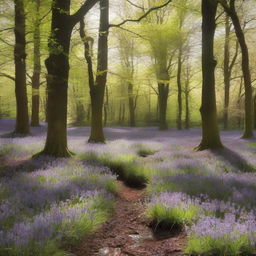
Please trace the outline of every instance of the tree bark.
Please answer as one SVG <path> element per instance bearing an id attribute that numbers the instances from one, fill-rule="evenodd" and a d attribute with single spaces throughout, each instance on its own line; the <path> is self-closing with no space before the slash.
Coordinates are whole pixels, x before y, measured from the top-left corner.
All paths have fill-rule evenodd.
<path id="1" fill-rule="evenodd" d="M 177 122 L 177 129 L 180 130 L 182 129 L 182 85 L 181 81 L 182 63 L 182 46 L 179 47 L 178 56 L 178 64 L 177 75 L 177 79 L 178 97 L 178 105 Z"/>
<path id="2" fill-rule="evenodd" d="M 71 156 L 71 152 L 68 150 L 67 143 L 67 109 L 69 66 L 69 57 L 71 34 L 74 27 L 95 4 L 96 4 L 97 0 L 87 0 L 75 14 L 70 15 L 70 0 L 54 0 L 52 7 L 52 14 L 51 33 L 48 44 L 49 48 L 49 56 L 45 62 L 48 74 L 47 77 L 47 108 L 48 126 L 46 142 L 44 149 L 40 154 L 48 155 L 56 157 L 67 157 Z"/>
<path id="3" fill-rule="evenodd" d="M 136 108 L 134 96 L 133 85 L 134 84 L 130 83 L 128 85 L 128 93 L 129 109 L 129 119 L 130 127 L 134 127 L 136 126 L 135 119 L 135 110 Z"/>
<path id="4" fill-rule="evenodd" d="M 253 137 L 253 97 L 252 92 L 251 77 L 248 47 L 246 42 L 244 33 L 238 16 L 236 10 L 235 4 L 235 0 L 230 0 L 230 6 L 228 6 L 225 1 L 225 3 L 221 2 L 223 7 L 227 13 L 230 17 L 232 21 L 239 44 L 241 49 L 242 57 L 242 68 L 244 80 L 245 96 L 245 127 L 244 132 L 242 138 L 249 138 Z"/>
<path id="5" fill-rule="evenodd" d="M 68 149 L 67 142 L 67 102 L 68 90 L 69 64 L 69 51 L 72 27 L 69 21 L 70 1 L 56 0 L 53 4 L 52 16 L 51 35 L 49 42 L 50 56 L 46 59 L 45 64 L 48 72 L 47 81 L 47 87 L 48 99 L 47 103 L 48 123 L 48 129 L 46 142 L 43 154 L 59 157 L 67 157 L 71 155 Z"/>
<path id="6" fill-rule="evenodd" d="M 17 111 L 16 116 L 16 125 L 14 133 L 24 135 L 28 135 L 30 131 L 29 128 L 29 123 L 28 104 L 26 82 L 26 54 L 25 21 L 25 13 L 23 0 L 15 0 L 15 29 L 14 27 L 15 39 L 14 55 L 15 65 L 15 85 L 16 107 Z"/>
<path id="7" fill-rule="evenodd" d="M 202 104 L 200 109 L 202 120 L 202 139 L 200 144 L 197 149 L 199 150 L 219 148 L 223 146 L 222 145 L 220 138 L 217 120 L 216 96 L 215 87 L 215 68 L 217 63 L 214 57 L 214 36 L 216 27 L 215 20 L 216 13 L 217 9 L 217 2 L 210 0 L 202 0 L 202 74 L 203 78 L 202 93 Z"/>
<path id="8" fill-rule="evenodd" d="M 106 86 L 106 97 L 104 105 L 104 127 L 108 126 L 107 125 L 108 120 L 109 104 L 109 93 L 108 86 Z"/>
<path id="9" fill-rule="evenodd" d="M 167 130 L 168 128 L 168 126 L 166 118 L 167 110 L 167 106 L 169 94 L 169 83 L 158 83 L 158 92 L 159 116 L 159 129 L 162 130 Z"/>
<path id="10" fill-rule="evenodd" d="M 104 143 L 105 139 L 103 129 L 103 114 L 104 98 L 106 86 L 108 69 L 108 45 L 109 23 L 109 0 L 100 0 L 100 20 L 99 33 L 98 46 L 97 63 L 97 74 L 94 82 L 93 68 L 92 61 L 90 54 L 90 47 L 85 34 L 84 29 L 84 22 L 82 19 L 80 22 L 80 36 L 84 43 L 85 54 L 85 58 L 87 62 L 87 66 L 89 75 L 89 81 L 91 104 L 91 109 L 92 113 L 91 120 L 91 133 L 88 142 L 91 143 Z"/>
<path id="11" fill-rule="evenodd" d="M 39 121 L 40 94 L 39 90 L 40 86 L 41 63 L 41 59 L 40 46 L 41 42 L 40 37 L 40 8 L 41 0 L 37 0 L 36 3 L 36 16 L 34 26 L 34 67 L 32 79 L 32 105 L 31 122 L 31 126 L 34 127 L 40 126 Z"/>
<path id="12" fill-rule="evenodd" d="M 230 91 L 230 77 L 231 75 L 229 67 L 230 61 L 230 26 L 229 17 L 230 16 L 226 15 L 225 24 L 225 36 L 224 55 L 224 106 L 223 121 L 224 129 L 227 130 L 229 125 L 228 118 L 229 120 L 228 113 L 229 115 L 229 111 Z"/>
<path id="13" fill-rule="evenodd" d="M 185 129 L 190 129 L 190 106 L 189 102 L 190 90 L 190 81 L 189 74 L 187 74 L 187 77 L 185 83 Z M 186 72 L 189 73 L 189 71 Z"/>
<path id="14" fill-rule="evenodd" d="M 256 129 L 256 111 L 254 111 L 254 129 Z M 256 110 L 256 94 L 254 97 L 254 110 Z"/>

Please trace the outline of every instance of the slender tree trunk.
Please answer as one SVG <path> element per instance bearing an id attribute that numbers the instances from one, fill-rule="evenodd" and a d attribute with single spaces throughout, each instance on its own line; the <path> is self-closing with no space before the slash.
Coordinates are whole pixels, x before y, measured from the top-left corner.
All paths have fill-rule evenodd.
<path id="1" fill-rule="evenodd" d="M 256 129 L 256 111 L 254 111 L 254 129 Z M 256 95 L 254 95 L 254 110 L 256 110 Z"/>
<path id="2" fill-rule="evenodd" d="M 202 74 L 203 78 L 202 93 L 202 104 L 200 110 L 202 118 L 202 140 L 199 146 L 198 145 L 198 150 L 210 149 L 222 147 L 222 144 L 220 138 L 217 120 L 216 98 L 215 85 L 215 68 L 217 63 L 214 57 L 214 36 L 216 27 L 215 20 L 216 13 L 217 9 L 217 2 L 210 0 L 202 0 Z"/>
<path id="3" fill-rule="evenodd" d="M 229 125 L 228 120 L 229 118 L 228 113 L 229 115 L 229 111 L 230 91 L 230 77 L 231 75 L 229 67 L 230 63 L 230 26 L 229 17 L 230 16 L 226 15 L 225 26 L 225 36 L 224 55 L 224 106 L 223 121 L 224 129 L 227 130 Z"/>
<path id="4" fill-rule="evenodd" d="M 120 125 L 122 121 L 122 101 L 120 100 L 119 108 L 118 119 L 118 124 Z"/>
<path id="5" fill-rule="evenodd" d="M 128 98 L 129 104 L 129 121 L 130 127 L 134 127 L 136 126 L 135 119 L 135 102 L 133 89 L 133 85 L 134 84 L 130 83 L 128 85 L 128 96 L 129 100 Z"/>
<path id="6" fill-rule="evenodd" d="M 125 122 L 125 114 L 126 112 L 125 107 L 125 103 L 123 103 L 122 106 L 122 113 L 121 122 L 124 126 Z"/>
<path id="7" fill-rule="evenodd" d="M 180 130 L 182 129 L 182 85 L 181 81 L 182 63 L 182 46 L 179 47 L 178 58 L 178 63 L 177 78 L 178 96 L 178 105 L 177 122 L 177 129 Z"/>
<path id="8" fill-rule="evenodd" d="M 244 132 L 242 137 L 245 138 L 249 138 L 253 137 L 253 99 L 251 81 L 250 65 L 248 48 L 246 42 L 244 33 L 238 16 L 236 10 L 235 4 L 235 0 L 230 0 L 230 8 L 225 5 L 223 7 L 230 17 L 232 21 L 238 41 L 241 49 L 242 57 L 242 68 L 244 80 L 245 96 L 245 127 Z"/>
<path id="9" fill-rule="evenodd" d="M 39 118 L 40 96 L 39 92 L 40 82 L 41 64 L 41 60 L 40 45 L 41 44 L 40 39 L 40 8 L 41 0 L 37 0 L 36 3 L 36 17 L 34 27 L 34 69 L 32 79 L 32 105 L 31 122 L 31 126 L 35 127 L 40 125 L 39 122 Z"/>
<path id="10" fill-rule="evenodd" d="M 101 143 L 105 142 L 104 134 L 103 129 L 103 116 L 102 116 L 104 100 L 104 96 L 107 78 L 108 62 L 108 43 L 109 21 L 109 0 L 100 0 L 100 26 L 99 30 L 98 51 L 98 63 L 97 74 L 94 86 L 90 88 L 90 92 L 92 109 L 91 134 L 89 140 L 90 143 Z"/>
<path id="11" fill-rule="evenodd" d="M 190 115 L 189 100 L 189 94 L 186 94 L 185 97 L 185 107 L 186 111 L 185 116 L 185 129 L 190 129 Z"/>
<path id="12" fill-rule="evenodd" d="M 237 102 L 237 106 L 240 111 L 241 106 L 242 96 L 243 81 L 243 77 L 241 77 L 240 82 L 238 95 Z M 240 113 L 239 114 L 237 119 L 237 123 L 239 130 L 241 127 L 242 122 L 241 118 L 242 120 Z"/>
<path id="13" fill-rule="evenodd" d="M 16 119 L 16 126 L 14 132 L 15 133 L 24 135 L 28 135 L 30 131 L 29 130 L 29 123 L 28 104 L 26 82 L 26 54 L 25 21 L 25 13 L 23 0 L 15 0 L 15 30 L 14 28 L 15 36 L 14 58 L 15 62 L 15 84 L 16 106 L 17 110 Z"/>
<path id="14" fill-rule="evenodd" d="M 251 77 L 249 63 L 249 57 L 248 48 L 246 43 L 244 34 L 241 27 L 239 20 L 237 15 L 235 15 L 231 17 L 241 49 L 242 57 L 242 69 L 244 78 L 245 94 L 245 129 L 244 131 L 243 138 L 249 138 L 253 137 L 253 107 L 252 94 Z"/>
<path id="15" fill-rule="evenodd" d="M 109 103 L 109 95 L 108 86 L 106 86 L 106 98 L 104 106 L 104 126 L 106 126 L 108 121 L 108 117 Z"/>
<path id="16" fill-rule="evenodd" d="M 168 128 L 168 126 L 166 118 L 167 110 L 167 106 L 169 94 L 169 84 L 159 83 L 158 84 L 158 100 L 159 108 L 159 129 L 162 130 L 167 130 Z"/>
<path id="17" fill-rule="evenodd" d="M 185 129 L 190 129 L 190 112 L 189 99 L 190 93 L 189 78 L 187 78 L 185 84 Z"/>

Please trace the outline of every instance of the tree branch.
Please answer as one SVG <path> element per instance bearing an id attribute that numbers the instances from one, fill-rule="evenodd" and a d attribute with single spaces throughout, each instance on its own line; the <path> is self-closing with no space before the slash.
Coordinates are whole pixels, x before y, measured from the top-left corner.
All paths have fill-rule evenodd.
<path id="1" fill-rule="evenodd" d="M 15 81 L 15 78 L 12 76 L 2 72 L 0 72 L 0 76 L 5 77 L 13 81 Z"/>
<path id="2" fill-rule="evenodd" d="M 168 1 L 161 5 L 150 8 L 150 9 L 137 19 L 127 19 L 118 24 L 110 24 L 109 27 L 119 27 L 127 23 L 128 22 L 139 22 L 143 19 L 147 17 L 150 13 L 154 11 L 162 8 L 166 6 L 170 3 L 172 2 L 172 0 L 168 0 Z"/>
<path id="3" fill-rule="evenodd" d="M 126 0 L 129 4 L 135 7 L 144 11 L 145 10 L 144 7 L 138 5 L 129 0 Z"/>
<path id="4" fill-rule="evenodd" d="M 98 0 L 88 0 L 84 2 L 84 3 L 77 12 L 70 16 L 71 20 L 73 24 L 74 25 L 78 23 L 94 5 L 98 2 L 100 1 Z"/>

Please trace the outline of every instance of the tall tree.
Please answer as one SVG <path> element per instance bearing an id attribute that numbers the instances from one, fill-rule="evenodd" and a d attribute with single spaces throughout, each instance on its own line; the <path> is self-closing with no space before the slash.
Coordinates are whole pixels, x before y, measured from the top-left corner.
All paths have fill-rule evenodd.
<path id="1" fill-rule="evenodd" d="M 135 48 L 135 38 L 131 36 L 131 35 L 124 31 L 117 31 L 117 36 L 119 44 L 119 51 L 121 66 L 122 80 L 123 80 L 125 84 L 124 84 L 127 88 L 128 95 L 129 117 L 129 124 L 132 128 L 136 126 L 136 110 L 137 96 L 134 89 L 134 83 L 135 63 L 134 65 L 136 55 Z"/>
<path id="2" fill-rule="evenodd" d="M 70 7 L 71 3 L 70 0 L 54 0 L 52 6 L 52 13 L 51 34 L 49 40 L 49 56 L 45 62 L 48 74 L 47 77 L 47 95 L 48 99 L 47 104 L 48 126 L 46 142 L 44 149 L 41 154 L 49 155 L 57 157 L 68 157 L 71 155 L 67 145 L 67 96 L 68 90 L 69 68 L 69 57 L 71 34 L 74 27 L 84 16 L 98 1 L 96 0 L 89 0 L 85 1 L 78 11 L 71 15 L 70 14 Z"/>
<path id="3" fill-rule="evenodd" d="M 36 6 L 35 11 L 34 29 L 33 34 L 34 54 L 34 59 L 33 61 L 34 63 L 32 81 L 32 101 L 31 122 L 31 126 L 35 127 L 40 125 L 39 124 L 39 113 L 40 99 L 39 90 L 40 84 L 41 64 L 41 54 L 40 47 L 41 43 L 40 34 L 40 10 L 41 0 L 36 0 L 35 3 Z"/>
<path id="4" fill-rule="evenodd" d="M 225 22 L 225 33 L 224 54 L 224 65 L 223 69 L 224 81 L 224 106 L 223 121 L 224 129 L 227 130 L 229 126 L 229 114 L 230 94 L 231 78 L 232 72 L 236 62 L 236 60 L 238 56 L 238 50 L 239 46 L 237 40 L 236 42 L 235 51 L 233 56 L 231 60 L 231 54 L 230 50 L 231 42 L 230 38 L 231 34 L 231 28 L 230 19 L 228 15 L 226 13 Z"/>
<path id="5" fill-rule="evenodd" d="M 200 110 L 202 119 L 202 139 L 200 144 L 197 149 L 200 150 L 208 149 L 212 149 L 222 147 L 222 144 L 220 138 L 217 120 L 216 94 L 215 89 L 215 70 L 217 62 L 214 58 L 214 38 L 216 27 L 215 20 L 218 3 L 214 0 L 202 0 L 202 53 L 202 75 L 203 79 L 202 90 L 202 102 Z"/>
<path id="6" fill-rule="evenodd" d="M 105 142 L 105 139 L 103 129 L 103 112 L 104 98 L 106 87 L 107 76 L 108 70 L 108 45 L 109 23 L 109 0 L 100 0 L 100 18 L 99 35 L 98 42 L 97 65 L 97 72 L 95 80 L 94 79 L 93 65 L 91 56 L 91 52 L 89 43 L 84 31 L 84 21 L 80 19 L 80 35 L 84 43 L 85 54 L 85 58 L 87 62 L 88 71 L 89 77 L 89 81 L 91 104 L 91 109 L 92 113 L 91 118 L 91 133 L 88 142 L 93 143 L 101 143 Z"/>
<path id="7" fill-rule="evenodd" d="M 182 5 L 177 8 L 177 12 L 178 32 L 179 36 L 178 41 L 178 50 L 177 48 L 178 53 L 177 74 L 177 79 L 178 99 L 177 97 L 178 105 L 177 119 L 176 121 L 177 125 L 177 129 L 180 130 L 182 129 L 182 114 L 183 110 L 182 95 L 182 67 L 184 60 L 184 52 L 183 54 L 184 49 L 183 49 L 188 38 L 188 33 L 185 33 L 184 29 L 184 25 L 186 17 L 189 12 L 188 13 L 189 7 L 189 1 L 185 0 L 183 0 L 178 2 Z"/>
<path id="8" fill-rule="evenodd" d="M 15 84 L 16 106 L 16 124 L 15 128 L 14 133 L 19 134 L 26 135 L 30 133 L 29 126 L 28 101 L 27 97 L 26 78 L 26 32 L 25 19 L 24 0 L 14 0 L 15 8 L 15 25 L 14 29 L 15 37 L 14 58 L 15 64 Z"/>
<path id="9" fill-rule="evenodd" d="M 239 44 L 241 49 L 242 59 L 242 68 L 244 80 L 245 96 L 245 129 L 243 134 L 243 138 L 249 138 L 253 137 L 253 94 L 251 78 L 250 65 L 248 48 L 243 30 L 241 24 L 238 14 L 236 10 L 235 0 L 217 0 L 220 2 L 224 9 L 227 14 L 228 14 L 232 21 Z"/>

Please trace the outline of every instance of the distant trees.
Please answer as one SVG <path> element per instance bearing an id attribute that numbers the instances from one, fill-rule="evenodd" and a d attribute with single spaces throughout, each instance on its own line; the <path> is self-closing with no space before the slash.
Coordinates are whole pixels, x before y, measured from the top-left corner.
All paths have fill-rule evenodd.
<path id="1" fill-rule="evenodd" d="M 15 69 L 15 84 L 16 106 L 16 124 L 14 132 L 16 134 L 24 135 L 28 135 L 30 131 L 29 128 L 28 100 L 27 98 L 26 75 L 26 33 L 24 1 L 22 0 L 14 0 L 15 10 L 15 25 L 14 29 L 15 39 L 14 55 Z"/>
<path id="2" fill-rule="evenodd" d="M 134 37 L 126 32 L 122 31 L 117 31 L 117 37 L 119 44 L 119 53 L 122 71 L 121 72 L 121 79 L 123 80 L 124 84 L 123 86 L 127 88 L 128 97 L 129 115 L 129 126 L 131 127 L 135 127 L 136 125 L 136 110 L 138 95 L 135 91 L 134 79 L 135 67 L 135 62 L 136 54 L 138 54 L 138 50 L 136 53 L 135 48 L 136 46 Z"/>
<path id="3" fill-rule="evenodd" d="M 216 94 L 215 89 L 215 68 L 217 63 L 214 57 L 214 38 L 216 26 L 215 21 L 216 14 L 218 3 L 214 0 L 202 0 L 202 75 L 203 79 L 202 90 L 202 101 L 200 110 L 202 119 L 202 139 L 200 144 L 197 148 L 198 150 L 211 149 L 222 147 L 222 144 L 220 138 L 217 119 Z"/>
<path id="4" fill-rule="evenodd" d="M 182 82 L 183 63 L 184 61 L 184 48 L 188 39 L 188 33 L 184 28 L 186 18 L 189 12 L 189 1 L 185 0 L 181 0 L 183 1 L 179 1 L 179 2 L 181 6 L 180 8 L 176 8 L 176 15 L 178 30 L 177 29 L 178 34 L 178 38 L 177 59 L 177 97 L 178 105 L 177 118 L 176 122 L 178 131 L 179 130 L 181 130 L 183 125 L 182 124 L 183 103 L 182 96 L 183 89 Z"/>
<path id="5" fill-rule="evenodd" d="M 146 32 L 145 38 L 148 38 L 148 43 L 150 47 L 151 56 L 154 61 L 154 68 L 157 81 L 158 106 L 159 112 L 159 130 L 166 130 L 168 126 L 166 118 L 168 101 L 170 88 L 170 79 L 171 73 L 173 66 L 174 56 L 177 49 L 178 40 L 177 39 L 177 30 L 172 22 L 166 12 L 159 10 L 155 15 L 148 19 L 143 27 L 144 33 Z M 154 31 L 152 31 L 152 27 L 154 27 Z"/>

